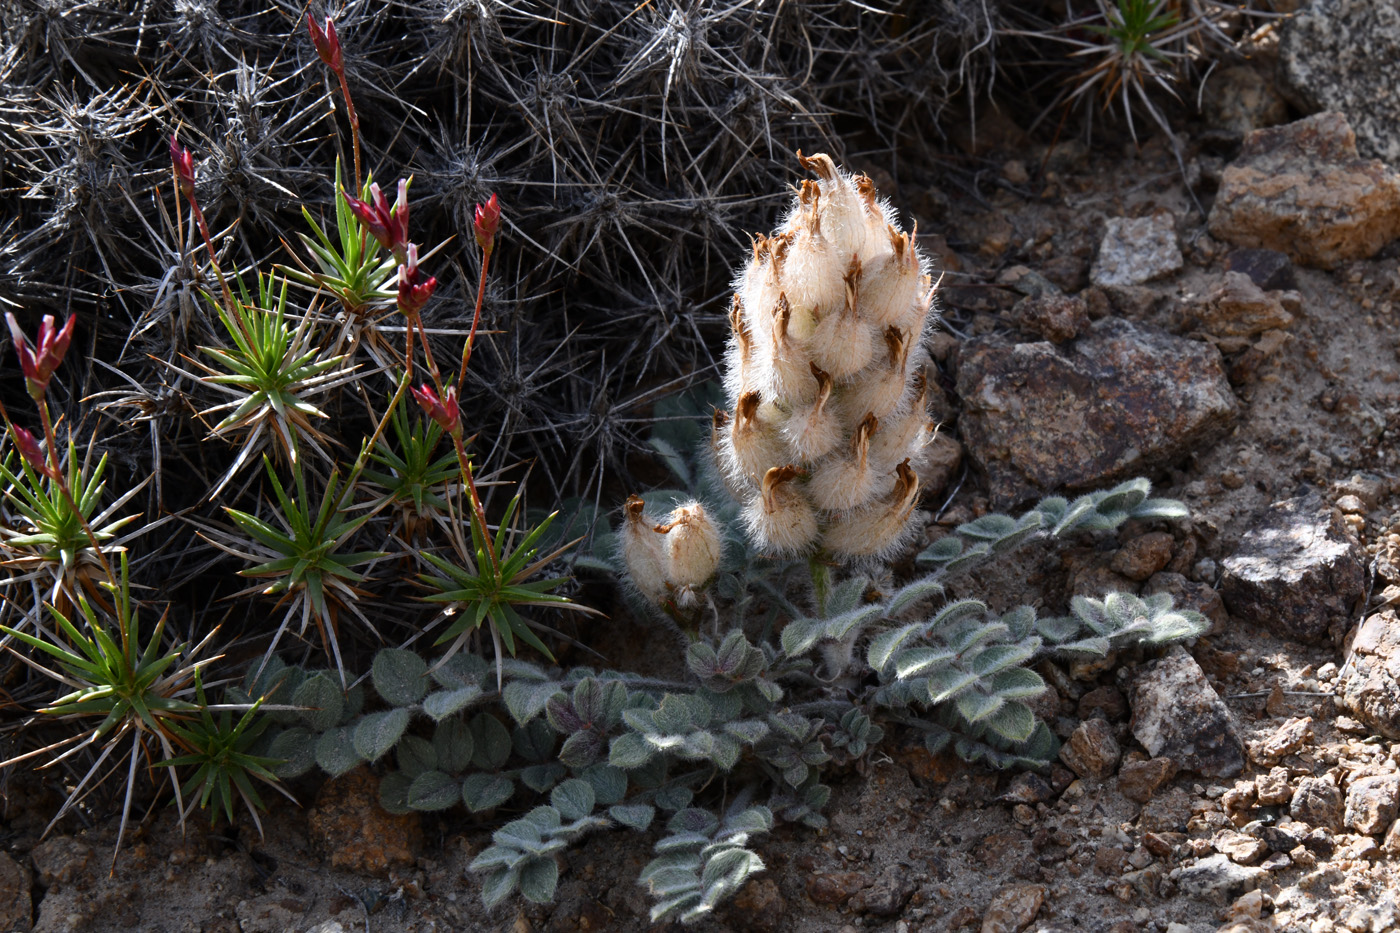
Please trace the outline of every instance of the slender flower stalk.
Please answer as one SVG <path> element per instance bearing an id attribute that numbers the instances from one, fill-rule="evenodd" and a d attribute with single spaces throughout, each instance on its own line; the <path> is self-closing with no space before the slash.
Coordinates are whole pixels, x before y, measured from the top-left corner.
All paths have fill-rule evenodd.
<path id="1" fill-rule="evenodd" d="M 172 133 L 170 139 L 172 166 L 178 192 L 188 203 L 193 213 L 209 254 L 211 265 L 219 282 L 226 309 L 232 316 L 235 308 L 233 295 L 221 270 L 206 219 L 196 197 L 194 184 L 195 180 L 192 154 L 179 143 L 177 134 Z M 245 329 L 244 336 L 251 339 Z"/>
<path id="2" fill-rule="evenodd" d="M 359 121 L 348 86 L 345 73 L 343 51 L 336 32 L 334 23 L 330 16 L 326 18 L 324 27 L 320 26 L 309 12 L 307 18 L 310 36 L 319 57 L 336 75 L 340 84 L 352 132 L 352 142 L 355 177 L 355 190 L 360 191 L 362 187 L 361 156 L 359 134 Z"/>
<path id="3" fill-rule="evenodd" d="M 501 210 L 497 194 L 493 192 L 486 203 L 476 205 L 474 215 L 474 233 L 478 244 L 482 251 L 482 261 L 473 320 L 463 351 L 458 380 L 459 386 L 464 381 L 480 320 L 484 299 L 484 292 L 495 239 L 500 224 Z"/>

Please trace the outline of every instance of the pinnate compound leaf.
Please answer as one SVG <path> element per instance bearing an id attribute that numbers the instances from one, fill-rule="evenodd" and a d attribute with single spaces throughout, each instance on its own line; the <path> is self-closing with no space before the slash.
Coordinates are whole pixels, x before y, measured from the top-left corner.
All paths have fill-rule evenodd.
<path id="1" fill-rule="evenodd" d="M 485 713 L 479 713 L 471 720 L 470 728 L 474 744 L 472 762 L 475 767 L 483 771 L 499 771 L 508 759 L 512 748 L 511 732 L 495 717 Z"/>
<path id="2" fill-rule="evenodd" d="M 924 600 L 942 594 L 944 589 L 941 583 L 932 577 L 926 577 L 910 583 L 890 598 L 885 607 L 885 615 L 893 618 Z"/>
<path id="3" fill-rule="evenodd" d="M 316 766 L 315 741 L 311 733 L 301 728 L 292 728 L 279 733 L 273 740 L 267 753 L 269 757 L 282 761 L 272 769 L 279 778 L 293 778 L 302 776 Z"/>
<path id="4" fill-rule="evenodd" d="M 553 682 L 534 682 L 522 680 L 516 680 L 506 684 L 503 693 L 503 699 L 513 719 L 520 725 L 527 724 L 544 710 L 550 699 L 560 692 L 560 685 Z"/>
<path id="5" fill-rule="evenodd" d="M 619 768 L 630 769 L 638 768 L 646 764 L 651 758 L 655 751 L 643 735 L 636 733 L 625 733 L 612 739 L 608 758 L 609 764 Z"/>
<path id="6" fill-rule="evenodd" d="M 989 731 L 1012 743 L 1022 743 L 1031 737 L 1036 725 L 1036 720 L 1030 708 L 1018 701 L 1007 701 L 985 719 L 985 724 Z"/>

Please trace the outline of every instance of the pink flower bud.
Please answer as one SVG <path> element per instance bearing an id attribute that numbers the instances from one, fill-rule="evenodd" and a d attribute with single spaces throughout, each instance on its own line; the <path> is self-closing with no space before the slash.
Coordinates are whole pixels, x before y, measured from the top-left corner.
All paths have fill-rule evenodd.
<path id="1" fill-rule="evenodd" d="M 170 151 L 178 188 L 181 196 L 193 201 L 194 197 L 194 167 L 191 153 L 179 144 L 177 135 L 172 133 L 170 140 Z"/>
<path id="2" fill-rule="evenodd" d="M 431 386 L 423 384 L 421 388 L 412 388 L 411 390 L 422 408 L 442 429 L 454 438 L 460 438 L 462 430 L 460 420 L 460 414 L 455 387 L 449 386 L 445 387 L 441 400 Z"/>
<path id="3" fill-rule="evenodd" d="M 417 246 L 410 243 L 405 252 L 405 262 L 399 267 L 398 302 L 399 309 L 405 316 L 413 317 L 420 313 L 434 292 L 437 284 L 436 277 L 428 277 L 425 281 L 420 276 L 417 263 Z"/>
<path id="4" fill-rule="evenodd" d="M 500 225 L 501 211 L 497 195 L 493 193 L 485 204 L 476 205 L 474 215 L 474 231 L 477 242 L 484 254 L 488 256 L 492 253 L 494 246 L 494 240 Z"/>
<path id="5" fill-rule="evenodd" d="M 328 16 L 325 21 L 324 28 L 317 24 L 313 16 L 308 12 L 307 21 L 312 41 L 318 55 L 325 64 L 339 75 L 343 70 L 343 54 L 336 32 L 333 20 Z"/>
<path id="6" fill-rule="evenodd" d="M 371 202 L 367 203 L 342 190 L 342 195 L 350 209 L 368 233 L 384 248 L 391 251 L 400 264 L 405 261 L 408 245 L 408 221 L 407 180 L 399 180 L 397 203 L 391 208 L 386 197 L 376 182 L 370 185 Z"/>
<path id="7" fill-rule="evenodd" d="M 52 472 L 40 447 L 33 434 L 23 428 L 16 425 L 11 425 L 10 429 L 15 446 L 23 458 L 37 471 L 42 474 L 51 476 Z"/>
<path id="8" fill-rule="evenodd" d="M 62 362 L 70 343 L 76 318 L 71 315 L 60 330 L 56 328 L 53 316 L 47 314 L 42 320 L 36 349 L 30 347 L 13 313 L 7 313 L 6 317 L 29 394 L 36 400 L 42 399 L 46 392 L 53 373 Z"/>

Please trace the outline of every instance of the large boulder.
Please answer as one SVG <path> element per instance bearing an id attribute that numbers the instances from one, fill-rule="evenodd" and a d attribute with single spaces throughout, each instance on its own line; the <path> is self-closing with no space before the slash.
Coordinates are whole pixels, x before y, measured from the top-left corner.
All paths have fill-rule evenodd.
<path id="1" fill-rule="evenodd" d="M 1238 159 L 1226 168 L 1207 225 L 1212 236 L 1239 246 L 1280 250 L 1301 264 L 1329 269 L 1352 260 L 1368 258 L 1400 234 L 1400 178 L 1380 161 L 1359 157 L 1354 134 L 1343 115 L 1328 111 L 1287 125 L 1258 130 L 1247 136 Z"/>
<path id="2" fill-rule="evenodd" d="M 1363 156 L 1382 159 L 1400 168 L 1400 95 L 1397 91 L 1395 63 L 1400 60 L 1400 4 L 1392 0 L 1316 0 L 1285 22 L 1281 30 L 1278 73 L 1280 89 L 1306 112 L 1333 111 L 1345 114 L 1357 137 L 1357 148 Z"/>
<path id="3" fill-rule="evenodd" d="M 1210 345 L 1111 317 L 1095 322 L 1084 336 L 1060 346 L 1047 342 L 1012 344 L 994 337 L 972 339 L 963 347 L 958 360 L 957 389 L 965 405 L 960 425 L 969 452 L 988 474 L 994 506 L 1000 510 L 1061 490 L 1083 490 L 1159 469 L 1188 454 L 1205 448 L 1231 428 L 1239 406 L 1224 375 L 1219 352 Z"/>

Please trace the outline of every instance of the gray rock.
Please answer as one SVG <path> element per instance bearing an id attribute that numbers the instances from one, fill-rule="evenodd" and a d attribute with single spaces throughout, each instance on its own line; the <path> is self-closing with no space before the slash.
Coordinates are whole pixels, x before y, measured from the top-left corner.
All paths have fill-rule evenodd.
<path id="1" fill-rule="evenodd" d="M 0 931 L 26 931 L 30 929 L 32 921 L 31 877 L 27 868 L 14 860 L 9 854 L 0 852 Z"/>
<path id="2" fill-rule="evenodd" d="M 1368 616 L 1351 639 L 1347 662 L 1341 670 L 1336 688 L 1338 704 L 1371 729 L 1389 739 L 1400 740 L 1400 619 L 1393 608 Z"/>
<path id="3" fill-rule="evenodd" d="M 1194 659 L 1182 646 L 1174 646 L 1159 660 L 1144 667 L 1133 681 L 1129 691 L 1129 703 L 1132 709 L 1130 729 L 1134 736 L 1153 757 L 1169 757 L 1181 768 L 1212 777 L 1228 777 L 1240 773 L 1245 763 L 1243 747 L 1233 716 L 1210 684 Z"/>
<path id="4" fill-rule="evenodd" d="M 1142 218 L 1111 218 L 1107 222 L 1097 257 L 1090 271 L 1091 282 L 1101 287 L 1138 285 L 1173 274 L 1183 268 L 1183 259 L 1177 239 L 1173 219 L 1169 213 L 1159 212 Z"/>
<path id="5" fill-rule="evenodd" d="M 965 405 L 960 426 L 969 451 L 989 475 L 993 506 L 999 510 L 1061 490 L 1080 490 L 1155 471 L 1188 454 L 1206 448 L 1231 427 L 1239 408 L 1214 347 L 1113 318 L 1096 321 L 1085 336 L 1061 348 L 1044 341 L 1013 345 L 993 336 L 968 340 L 958 357 L 957 390 Z"/>
<path id="6" fill-rule="evenodd" d="M 1241 135 L 1256 129 L 1284 122 L 1288 119 L 1287 103 L 1273 86 L 1273 82 L 1248 65 L 1239 65 L 1221 69 L 1206 81 L 1203 89 L 1202 114 L 1210 127 Z"/>
<path id="7" fill-rule="evenodd" d="M 1237 246 L 1275 249 L 1286 253 L 1294 262 L 1325 268 L 1372 256 L 1400 233 L 1400 179 L 1380 161 L 1358 158 L 1354 137 L 1344 117 L 1336 113 L 1324 113 L 1279 127 L 1258 130 L 1247 136 L 1238 159 L 1226 168 L 1207 225 L 1212 236 Z"/>
<path id="8" fill-rule="evenodd" d="M 1290 814 L 1294 819 L 1315 827 L 1335 832 L 1340 831 L 1344 814 L 1342 793 L 1331 776 L 1327 775 L 1320 777 L 1307 777 L 1300 779 L 1290 803 Z"/>
<path id="9" fill-rule="evenodd" d="M 328 920 L 308 929 L 305 933 L 347 933 L 344 927 L 340 922 L 333 920 Z"/>
<path id="10" fill-rule="evenodd" d="M 1060 750 L 1060 759 L 1079 776 L 1103 779 L 1113 774 L 1121 756 L 1121 751 L 1113 733 L 1113 729 L 1106 720 L 1094 718 L 1081 723 Z"/>
<path id="11" fill-rule="evenodd" d="M 1354 606 L 1364 593 L 1365 577 L 1359 546 L 1346 530 L 1339 516 L 1320 495 L 1314 493 L 1276 503 L 1247 531 L 1233 555 L 1224 560 L 1220 594 L 1230 614 L 1302 642 L 1317 643 L 1330 637 L 1337 642 L 1351 623 Z"/>
<path id="12" fill-rule="evenodd" d="M 1281 90 L 1305 112 L 1328 110 L 1344 113 L 1355 130 L 1360 153 L 1400 166 L 1400 96 L 1396 92 L 1395 62 L 1400 59 L 1400 4 L 1387 0 L 1317 0 L 1283 23 L 1280 40 L 1278 76 Z"/>
<path id="13" fill-rule="evenodd" d="M 1400 773 L 1391 772 L 1362 778 L 1353 781 L 1347 789 L 1344 822 L 1347 827 L 1365 835 L 1381 835 L 1400 814 Z"/>
<path id="14" fill-rule="evenodd" d="M 1247 891 L 1255 889 L 1268 878 L 1268 872 L 1260 868 L 1238 865 L 1223 854 L 1216 854 L 1201 859 L 1181 869 L 1175 878 L 1178 889 L 1183 893 L 1200 898 L 1208 898 L 1222 904 Z"/>

